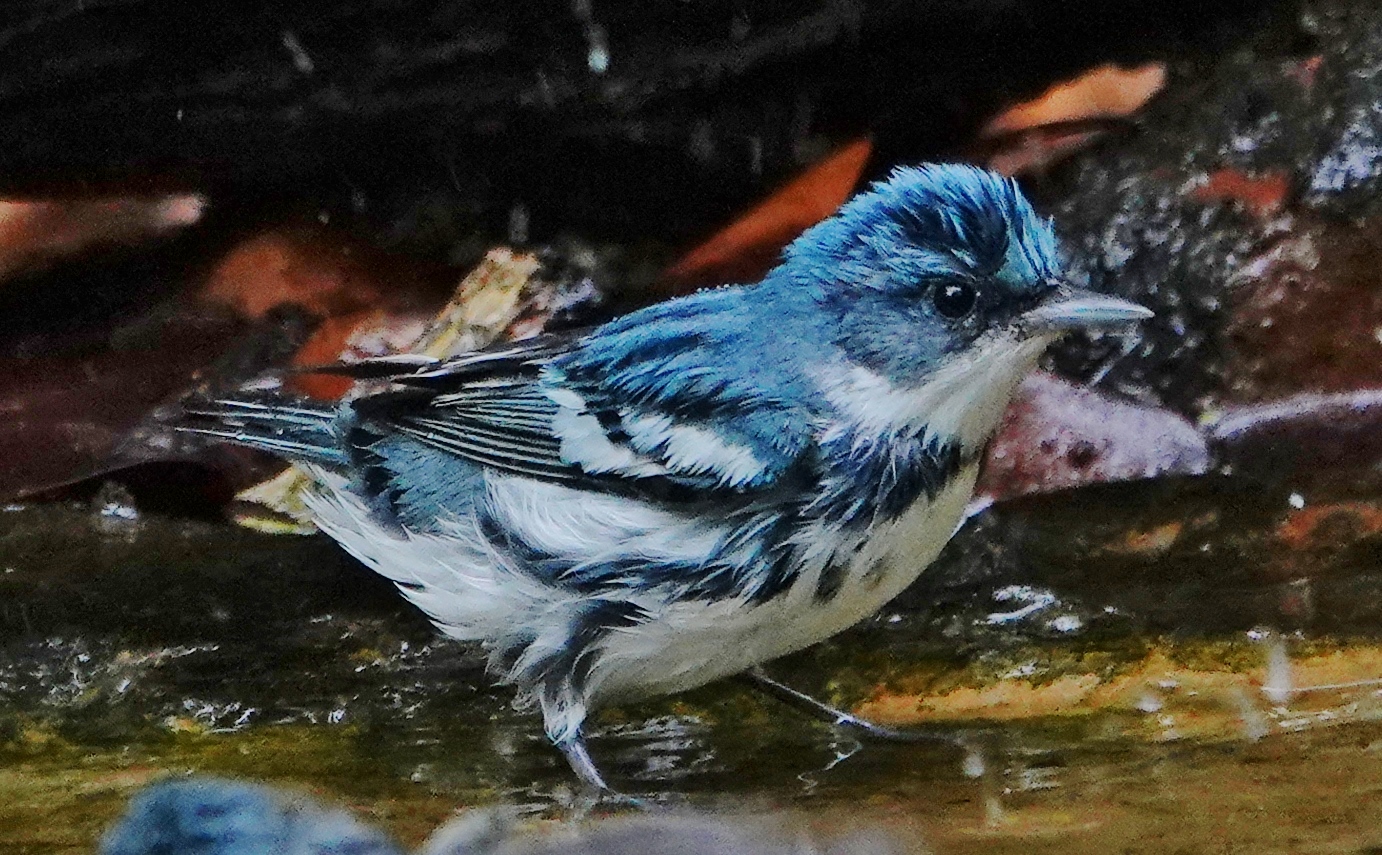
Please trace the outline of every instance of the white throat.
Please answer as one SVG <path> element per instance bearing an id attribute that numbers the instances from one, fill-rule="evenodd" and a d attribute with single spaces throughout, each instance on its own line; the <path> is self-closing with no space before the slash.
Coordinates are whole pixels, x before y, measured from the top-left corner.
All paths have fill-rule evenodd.
<path id="1" fill-rule="evenodd" d="M 876 371 L 857 365 L 822 373 L 817 379 L 824 394 L 844 419 L 868 436 L 887 436 L 926 426 L 927 435 L 949 440 L 959 439 L 966 453 L 977 453 L 993 434 L 1016 388 L 1055 336 L 1038 336 L 1017 340 L 1008 335 L 979 341 L 965 354 L 954 358 L 915 387 L 900 386 Z"/>

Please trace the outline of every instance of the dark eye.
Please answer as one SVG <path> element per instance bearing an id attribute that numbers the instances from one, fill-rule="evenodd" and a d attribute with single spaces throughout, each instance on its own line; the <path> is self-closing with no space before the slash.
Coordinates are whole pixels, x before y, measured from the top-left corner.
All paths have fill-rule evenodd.
<path id="1" fill-rule="evenodd" d="M 953 320 L 957 320 L 964 317 L 974 308 L 977 298 L 977 290 L 968 284 L 951 282 L 938 285 L 934 288 L 932 298 L 936 309 L 942 316 Z"/>

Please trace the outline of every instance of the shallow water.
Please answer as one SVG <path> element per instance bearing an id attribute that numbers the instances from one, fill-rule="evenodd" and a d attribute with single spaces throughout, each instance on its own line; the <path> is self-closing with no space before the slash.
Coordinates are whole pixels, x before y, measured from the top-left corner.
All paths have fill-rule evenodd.
<path id="1" fill-rule="evenodd" d="M 778 678 L 882 721 L 962 738 L 964 750 L 945 742 L 866 744 L 728 682 L 654 704 L 605 712 L 593 734 L 592 753 L 618 789 L 656 804 L 731 814 L 779 814 L 823 832 L 882 827 L 909 852 L 1371 851 L 1382 846 L 1382 657 L 1376 631 L 1375 529 L 1359 496 L 1301 508 L 1287 497 L 1199 481 L 1014 503 L 970 526 L 918 587 L 870 623 L 772 667 Z M 196 771 L 265 780 L 351 807 L 412 845 L 461 808 L 516 803 L 544 821 L 578 812 L 569 772 L 532 715 L 511 709 L 507 690 L 490 686 L 476 650 L 442 641 L 384 585 L 321 539 L 256 535 L 219 525 L 46 505 L 0 513 L 0 852 L 85 852 L 134 791 L 152 779 Z"/>
<path id="2" fill-rule="evenodd" d="M 1382 725 L 1372 722 L 1277 733 L 1253 741 L 1144 743 L 1120 739 L 1116 720 L 1094 717 L 1078 722 L 1011 725 L 977 734 L 984 769 L 971 778 L 956 751 L 934 747 L 858 744 L 823 727 L 754 728 L 754 738 L 726 736 L 693 719 L 672 719 L 595 740 L 609 773 L 627 788 L 663 804 L 731 814 L 783 812 L 822 833 L 883 828 L 911 851 L 969 852 L 1366 851 L 1382 843 Z M 139 784 L 191 770 L 270 780 L 350 807 L 409 842 L 418 842 L 458 809 L 500 803 L 525 805 L 542 817 L 565 816 L 568 774 L 522 723 L 501 721 L 430 733 L 392 723 L 374 726 L 274 725 L 235 733 L 182 735 L 118 746 L 77 745 L 31 737 L 21 748 L 5 751 L 0 778 L 0 850 L 19 853 L 81 852 Z"/>

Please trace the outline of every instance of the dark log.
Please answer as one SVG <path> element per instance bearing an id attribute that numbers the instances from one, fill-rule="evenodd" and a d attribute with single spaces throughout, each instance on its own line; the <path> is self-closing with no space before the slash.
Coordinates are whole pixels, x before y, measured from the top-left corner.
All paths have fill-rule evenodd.
<path id="1" fill-rule="evenodd" d="M 707 229 L 833 142 L 865 131 L 876 134 L 883 163 L 945 153 L 994 108 L 1097 61 L 1132 60 L 1251 34 L 1260 14 L 1288 4 L 1240 0 L 1216 4 L 1130 0 L 938 0 L 926 3 L 831 0 L 794 4 L 742 0 L 517 2 L 507 0 L 9 0 L 0 14 L 0 193 L 49 194 L 113 182 L 249 187 L 372 215 L 414 238 L 418 205 L 473 225 L 502 229 L 516 203 L 529 209 L 536 235 L 556 228 L 681 238 Z"/>

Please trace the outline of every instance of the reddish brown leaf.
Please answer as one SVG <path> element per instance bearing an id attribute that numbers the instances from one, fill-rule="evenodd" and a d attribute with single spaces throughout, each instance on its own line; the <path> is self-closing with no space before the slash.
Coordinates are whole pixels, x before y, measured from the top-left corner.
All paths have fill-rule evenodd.
<path id="1" fill-rule="evenodd" d="M 230 251 L 209 275 L 201 291 L 204 298 L 230 307 L 243 317 L 257 320 L 277 306 L 293 303 L 324 318 L 370 308 L 382 302 L 381 292 L 364 260 L 361 247 L 336 234 L 320 230 L 298 228 L 273 231 L 254 236 Z"/>
<path id="2" fill-rule="evenodd" d="M 1295 552 L 1308 551 L 1340 550 L 1366 538 L 1374 538 L 1382 532 L 1382 509 L 1372 502 L 1362 501 L 1341 501 L 1306 506 L 1292 511 L 1276 530 L 1275 535 L 1281 547 Z"/>
<path id="3" fill-rule="evenodd" d="M 1322 55 L 1314 55 L 1295 64 L 1287 69 L 1287 74 L 1296 80 L 1304 88 L 1308 90 L 1314 87 L 1323 59 Z"/>
<path id="4" fill-rule="evenodd" d="M 1273 172 L 1255 176 L 1233 169 L 1221 169 L 1206 176 L 1204 182 L 1191 191 L 1192 197 L 1202 202 L 1235 202 L 1242 205 L 1247 212 L 1260 219 L 1268 219 L 1282 211 L 1290 188 L 1290 179 L 1284 172 Z"/>
<path id="5" fill-rule="evenodd" d="M 996 136 L 1063 122 L 1097 118 L 1126 117 L 1135 113 L 1166 84 L 1166 69 L 1163 63 L 1156 62 L 1128 69 L 1113 65 L 1103 65 L 1085 72 L 1074 78 L 1052 86 L 1036 98 L 1011 107 L 989 121 L 981 132 L 982 136 Z"/>
<path id="6" fill-rule="evenodd" d="M 293 364 L 300 367 L 325 365 L 344 360 L 352 360 L 409 351 L 426 329 L 433 313 L 396 309 L 375 308 L 361 310 L 325 319 L 294 357 Z M 348 392 L 353 382 L 348 378 L 329 375 L 304 373 L 291 378 L 289 385 L 302 394 L 321 399 L 336 399 Z"/>
<path id="7" fill-rule="evenodd" d="M 981 147 L 978 158 L 990 169 L 1004 175 L 1017 176 L 1046 169 L 1088 146 L 1106 130 L 1107 124 L 1088 121 L 1061 123 L 1029 129 L 993 140 L 993 145 Z"/>
<path id="8" fill-rule="evenodd" d="M 19 272 L 45 266 L 61 258 L 104 245 L 133 243 L 168 233 L 197 222 L 200 218 L 205 204 L 201 197 L 189 195 L 133 197 L 63 201 L 21 202 L 0 202 L 0 279 Z"/>
<path id="9" fill-rule="evenodd" d="M 684 256 L 663 274 L 661 286 L 667 296 L 703 286 L 756 280 L 776 263 L 781 249 L 807 228 L 833 213 L 852 193 L 872 152 L 871 141 L 862 138 L 844 146 L 785 185 L 727 227 Z"/>
<path id="10" fill-rule="evenodd" d="M 1054 85 L 1036 98 L 1013 106 L 991 119 L 981 131 L 980 157 L 991 169 L 1007 175 L 1017 175 L 1047 168 L 1089 144 L 1115 121 L 1133 115 L 1164 86 L 1167 72 L 1163 63 L 1151 63 L 1131 69 L 1105 65 L 1092 69 L 1070 80 Z"/>

